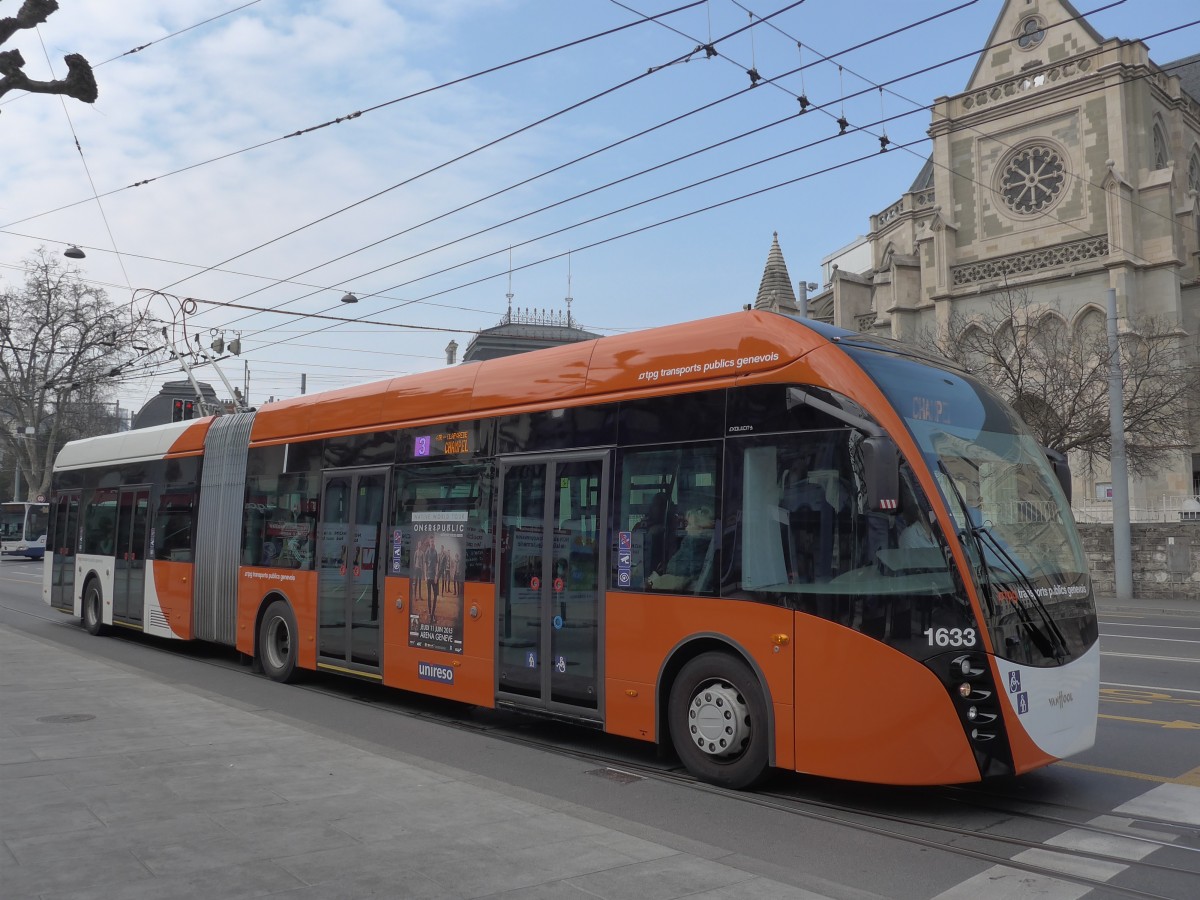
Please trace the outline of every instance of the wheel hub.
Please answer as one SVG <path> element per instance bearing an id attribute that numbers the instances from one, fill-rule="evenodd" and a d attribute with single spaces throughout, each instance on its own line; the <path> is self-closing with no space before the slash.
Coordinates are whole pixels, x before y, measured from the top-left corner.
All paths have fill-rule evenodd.
<path id="1" fill-rule="evenodd" d="M 276 619 L 270 623 L 265 649 L 273 666 L 278 668 L 284 665 L 290 653 L 290 633 L 287 623 L 280 619 Z"/>
<path id="2" fill-rule="evenodd" d="M 691 738 L 702 752 L 714 757 L 729 757 L 741 752 L 750 735 L 748 707 L 734 686 L 722 683 L 714 683 L 699 689 L 689 705 L 688 725 Z"/>

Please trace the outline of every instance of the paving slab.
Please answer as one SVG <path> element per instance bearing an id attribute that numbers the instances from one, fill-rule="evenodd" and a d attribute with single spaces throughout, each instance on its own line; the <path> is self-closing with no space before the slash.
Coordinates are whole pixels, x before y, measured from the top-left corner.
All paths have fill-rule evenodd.
<path id="1" fill-rule="evenodd" d="M 403 758 L 361 740 L 346 740 L 238 702 L 155 680 L 144 673 L 0 626 L 0 869 L 0 899 L 9 900 L 127 900 L 263 897 L 297 900 L 387 898 L 540 898 L 813 900 L 817 895 L 755 873 L 712 847 L 423 760 Z"/>

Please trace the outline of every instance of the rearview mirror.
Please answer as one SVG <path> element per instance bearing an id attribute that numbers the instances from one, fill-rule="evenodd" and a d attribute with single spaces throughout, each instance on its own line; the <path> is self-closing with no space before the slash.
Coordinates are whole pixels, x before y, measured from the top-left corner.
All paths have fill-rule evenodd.
<path id="1" fill-rule="evenodd" d="M 1063 453 L 1044 446 L 1042 449 L 1053 470 L 1058 482 L 1064 493 L 1068 504 L 1072 499 L 1072 476 L 1068 460 Z"/>
<path id="2" fill-rule="evenodd" d="M 870 510 L 897 510 L 899 506 L 899 451 L 893 440 L 885 435 L 875 435 L 863 439 L 862 446 L 868 505 Z"/>

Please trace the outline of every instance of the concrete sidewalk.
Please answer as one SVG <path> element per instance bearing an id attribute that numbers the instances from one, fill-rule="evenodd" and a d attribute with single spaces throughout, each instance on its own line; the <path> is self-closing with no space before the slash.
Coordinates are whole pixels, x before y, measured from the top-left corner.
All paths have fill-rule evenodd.
<path id="1" fill-rule="evenodd" d="M 1152 613 L 1200 615 L 1200 593 L 1196 597 L 1178 598 L 1135 598 L 1129 601 L 1120 601 L 1113 597 L 1097 597 L 1096 604 L 1099 612 L 1103 614 L 1107 612 L 1136 613 Z"/>
<path id="2" fill-rule="evenodd" d="M 137 671 L 0 628 L 0 898 L 49 900 L 270 897 L 287 898 L 457 898 L 464 897 L 587 898 L 816 898 L 815 894 L 718 861 L 722 851 L 429 762 L 377 752 L 219 697 L 159 682 Z"/>

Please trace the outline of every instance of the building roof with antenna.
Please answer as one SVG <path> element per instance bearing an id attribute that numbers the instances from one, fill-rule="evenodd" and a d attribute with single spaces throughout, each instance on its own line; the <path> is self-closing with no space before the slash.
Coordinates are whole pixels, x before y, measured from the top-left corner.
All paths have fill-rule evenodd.
<path id="1" fill-rule="evenodd" d="M 477 362 L 529 351 L 595 339 L 601 336 L 584 330 L 573 320 L 569 308 L 566 313 L 534 309 L 514 310 L 510 307 L 498 325 L 481 331 L 472 338 L 463 354 L 463 363 Z"/>

